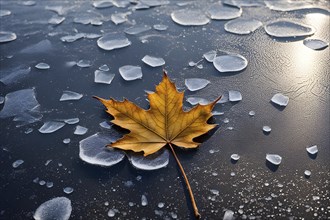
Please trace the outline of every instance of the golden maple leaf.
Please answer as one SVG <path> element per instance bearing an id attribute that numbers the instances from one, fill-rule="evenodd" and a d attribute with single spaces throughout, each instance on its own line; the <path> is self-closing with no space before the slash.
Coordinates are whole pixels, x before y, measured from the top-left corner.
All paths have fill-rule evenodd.
<path id="1" fill-rule="evenodd" d="M 199 104 L 187 112 L 183 111 L 183 101 L 184 93 L 177 91 L 174 83 L 170 81 L 165 71 L 163 78 L 160 84 L 156 86 L 156 92 L 147 94 L 151 107 L 147 110 L 143 109 L 126 99 L 123 101 L 117 101 L 113 99 L 107 100 L 98 97 L 94 97 L 104 104 L 108 111 L 114 118 L 111 122 L 123 128 L 130 130 L 130 133 L 125 135 L 120 139 L 108 146 L 125 150 L 131 150 L 135 152 L 139 152 L 143 151 L 145 156 L 156 152 L 168 144 L 173 144 L 185 148 L 196 148 L 200 143 L 193 141 L 194 138 L 204 134 L 216 126 L 216 124 L 208 124 L 207 121 L 212 115 L 211 111 L 219 98 L 211 103 L 206 105 Z"/>

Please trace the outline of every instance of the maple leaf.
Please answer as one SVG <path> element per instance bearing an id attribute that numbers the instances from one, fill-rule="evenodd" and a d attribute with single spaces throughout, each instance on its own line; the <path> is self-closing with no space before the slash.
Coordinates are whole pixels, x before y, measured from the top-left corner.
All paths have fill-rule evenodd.
<path id="1" fill-rule="evenodd" d="M 193 139 L 206 133 L 216 126 L 216 124 L 208 124 L 207 121 L 212 116 L 211 112 L 216 103 L 221 97 L 206 105 L 198 105 L 188 111 L 183 111 L 183 92 L 178 92 L 173 81 L 172 83 L 165 72 L 163 78 L 159 85 L 156 86 L 156 92 L 147 94 L 151 107 L 147 110 L 143 109 L 126 99 L 122 101 L 117 101 L 111 98 L 108 100 L 97 97 L 94 97 L 103 103 L 107 110 L 105 110 L 115 118 L 110 122 L 131 131 L 120 139 L 108 145 L 123 150 L 131 150 L 135 152 L 144 152 L 144 157 L 156 152 L 168 144 L 174 156 L 185 179 L 189 191 L 196 217 L 200 217 L 192 192 L 189 182 L 171 144 L 185 148 L 196 148 L 200 143 L 195 142 Z"/>

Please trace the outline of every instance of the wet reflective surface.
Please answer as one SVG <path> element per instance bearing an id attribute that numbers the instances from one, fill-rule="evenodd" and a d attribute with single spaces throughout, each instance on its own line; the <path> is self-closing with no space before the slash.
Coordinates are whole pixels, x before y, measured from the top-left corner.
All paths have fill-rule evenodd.
<path id="1" fill-rule="evenodd" d="M 317 39 L 328 44 L 330 40 L 329 29 L 329 3 L 325 1 L 292 3 L 283 1 L 279 4 L 269 1 L 246 1 L 226 0 L 226 5 L 220 4 L 219 8 L 227 11 L 234 11 L 236 17 L 258 20 L 264 25 L 246 36 L 227 32 L 223 27 L 228 20 L 223 20 L 211 8 L 215 1 L 200 2 L 146 0 L 136 1 L 112 1 L 103 3 L 60 1 L 1 1 L 0 56 L 0 191 L 0 219 L 31 219 L 35 216 L 42 216 L 41 211 L 35 212 L 40 205 L 57 197 L 66 197 L 67 213 L 74 219 L 194 219 L 187 191 L 172 154 L 155 165 L 163 168 L 151 171 L 135 169 L 134 162 L 139 168 L 154 166 L 139 156 L 132 157 L 131 152 L 110 156 L 101 146 L 96 149 L 89 149 L 94 144 L 112 140 L 114 131 L 117 138 L 127 132 L 110 124 L 111 117 L 104 112 L 104 107 L 91 96 L 120 99 L 126 98 L 144 108 L 149 108 L 144 90 L 152 91 L 162 78 L 162 68 L 166 69 L 170 78 L 175 82 L 180 91 L 185 90 L 185 110 L 198 102 L 206 103 L 224 94 L 214 110 L 215 114 L 211 120 L 219 124 L 215 130 L 197 140 L 203 143 L 195 150 L 176 150 L 191 183 L 200 212 L 205 219 L 220 219 L 224 217 L 242 219 L 290 219 L 326 219 L 330 217 L 329 189 L 330 161 L 329 47 L 319 50 L 313 50 L 304 45 L 303 39 Z M 316 32 L 301 36 L 277 38 L 266 33 L 265 26 L 283 20 L 310 27 Z M 248 60 L 246 68 L 233 72 L 218 72 L 213 63 L 214 57 L 226 54 L 239 54 Z M 206 87 L 197 91 L 189 91 L 185 85 L 185 79 L 199 78 L 211 81 Z M 99 141 L 85 142 L 83 156 L 79 157 L 79 142 L 97 133 L 108 136 Z M 147 55 L 165 59 L 162 66 L 152 67 L 141 61 Z M 286 106 L 270 101 L 277 93 L 290 99 Z M 229 91 L 238 91 L 241 95 L 235 103 L 229 101 Z M 127 69 L 120 74 L 119 69 L 124 66 L 137 67 L 138 72 Z M 281 35 L 292 27 L 281 23 Z M 267 154 L 281 156 L 280 163 L 272 157 L 266 160 Z M 48 64 L 49 69 L 35 67 L 40 63 Z M 264 132 L 263 126 L 271 127 L 271 132 Z M 197 15 L 193 18 L 186 15 L 192 11 Z M 114 160 L 119 162 L 107 168 Z"/>

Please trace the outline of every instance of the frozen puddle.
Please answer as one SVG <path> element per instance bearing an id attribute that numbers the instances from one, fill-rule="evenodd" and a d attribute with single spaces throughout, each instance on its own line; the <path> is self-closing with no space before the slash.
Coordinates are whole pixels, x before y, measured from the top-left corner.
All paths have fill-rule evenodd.
<path id="1" fill-rule="evenodd" d="M 119 68 L 119 72 L 123 79 L 127 81 L 133 81 L 131 80 L 141 79 L 142 77 L 142 72 L 141 67 L 138 66 L 126 65 Z"/>
<path id="2" fill-rule="evenodd" d="M 212 4 L 207 12 L 208 12 L 210 18 L 214 20 L 228 20 L 240 17 L 242 13 L 242 9 L 241 8 L 224 5 L 220 3 L 214 3 L 216 4 Z"/>
<path id="3" fill-rule="evenodd" d="M 265 31 L 271 36 L 276 37 L 300 37 L 313 35 L 315 33 L 315 29 L 314 27 L 294 22 L 283 20 L 279 20 L 281 21 L 276 21 L 266 25 L 265 27 Z"/>
<path id="4" fill-rule="evenodd" d="M 112 50 L 122 48 L 131 45 L 131 43 L 124 35 L 120 34 L 116 34 L 108 33 L 110 34 L 106 34 L 102 37 L 97 40 L 97 44 L 101 49 L 108 50 Z"/>
<path id="5" fill-rule="evenodd" d="M 35 67 L 38 69 L 43 70 L 48 69 L 51 67 L 46 63 L 38 63 Z"/>
<path id="6" fill-rule="evenodd" d="M 72 210 L 71 202 L 68 198 L 64 197 L 57 197 L 43 203 L 38 207 L 33 216 L 34 219 L 37 220 L 55 219 L 58 220 L 68 220 L 70 217 Z"/>
<path id="7" fill-rule="evenodd" d="M 183 10 L 178 10 L 171 13 L 171 17 L 174 22 L 180 25 L 187 26 L 199 26 L 204 25 L 210 22 L 210 19 L 200 10 L 191 10 L 181 9 Z"/>
<path id="8" fill-rule="evenodd" d="M 89 130 L 87 128 L 79 125 L 77 125 L 74 132 L 75 135 L 82 135 L 87 134 L 85 133 Z"/>
<path id="9" fill-rule="evenodd" d="M 77 100 L 81 99 L 83 96 L 82 94 L 71 91 L 63 91 L 63 93 L 60 99 L 60 101 L 64 101 Z"/>
<path id="10" fill-rule="evenodd" d="M 289 97 L 286 96 L 280 93 L 278 93 L 274 95 L 271 99 L 272 102 L 280 106 L 287 106 L 287 105 L 289 101 Z"/>
<path id="11" fill-rule="evenodd" d="M 233 102 L 237 102 L 242 100 L 242 96 L 240 92 L 238 91 L 231 90 L 227 93 L 229 93 L 229 101 Z"/>
<path id="12" fill-rule="evenodd" d="M 48 121 L 44 123 L 42 127 L 39 128 L 39 132 L 42 133 L 52 133 L 62 128 L 62 127 L 66 124 L 62 122 Z"/>
<path id="13" fill-rule="evenodd" d="M 218 56 L 214 59 L 213 64 L 216 69 L 220 72 L 233 72 L 240 71 L 246 68 L 248 64 L 248 62 L 245 57 L 242 56 L 238 54 L 234 55 L 226 55 Z"/>
<path id="14" fill-rule="evenodd" d="M 126 34 L 133 35 L 139 34 L 143 32 L 147 31 L 151 29 L 151 27 L 147 25 L 135 25 L 135 26 L 125 29 L 124 31 Z"/>
<path id="15" fill-rule="evenodd" d="M 97 83 L 110 84 L 114 78 L 115 76 L 116 75 L 105 71 L 97 70 L 94 73 L 94 82 Z"/>
<path id="16" fill-rule="evenodd" d="M 329 45 L 329 43 L 323 41 L 318 39 L 305 39 L 303 42 L 304 45 L 311 49 L 316 50 L 322 50 L 328 47 Z"/>
<path id="17" fill-rule="evenodd" d="M 133 153 L 132 152 L 129 156 L 129 160 L 134 167 L 138 169 L 147 170 L 154 170 L 162 168 L 167 166 L 169 162 L 169 152 L 167 149 L 163 149 L 165 150 L 162 150 L 153 154 L 146 156 L 146 157 L 141 154 Z"/>
<path id="18" fill-rule="evenodd" d="M 190 79 L 185 79 L 185 84 L 188 89 L 188 90 L 192 91 L 196 91 L 204 88 L 211 82 L 209 80 L 198 78 L 188 78 Z"/>
<path id="19" fill-rule="evenodd" d="M 124 151 L 116 150 L 110 147 L 105 146 L 115 141 L 119 138 L 119 135 L 115 135 L 112 131 L 112 133 L 108 135 L 97 133 L 79 142 L 79 157 L 84 161 L 90 164 L 98 165 L 103 166 L 110 166 L 114 165 L 118 163 L 124 159 L 125 155 Z"/>
<path id="20" fill-rule="evenodd" d="M 17 91 L 10 93 L 8 93 L 5 97 L 5 102 L 3 107 L 0 113 L 0 118 L 5 118 L 14 117 L 13 121 L 18 121 L 26 123 L 33 123 L 41 119 L 43 117 L 42 116 L 39 112 L 39 106 L 40 106 L 37 100 L 36 101 L 36 97 L 34 89 L 24 89 L 22 90 Z"/>
<path id="21" fill-rule="evenodd" d="M 165 64 L 165 60 L 163 58 L 150 56 L 148 55 L 147 55 L 143 57 L 142 61 L 146 64 L 152 67 L 156 67 L 161 66 Z"/>
<path id="22" fill-rule="evenodd" d="M 276 154 L 267 154 L 266 156 L 266 160 L 273 164 L 274 165 L 280 165 L 281 161 L 282 161 L 282 157 Z"/>
<path id="23" fill-rule="evenodd" d="M 4 31 L 0 31 L 0 43 L 4 43 L 16 40 L 17 37 L 15 33 L 11 32 Z"/>
<path id="24" fill-rule="evenodd" d="M 189 97 L 185 100 L 192 105 L 196 105 L 198 104 L 202 105 L 206 105 L 210 103 L 210 101 L 206 100 L 208 99 L 197 97 Z"/>
<path id="25" fill-rule="evenodd" d="M 226 31 L 231 33 L 243 35 L 252 33 L 253 32 L 257 29 L 262 26 L 262 22 L 259 21 L 255 19 L 245 19 L 240 18 L 227 22 L 224 26 L 224 27 Z"/>
<path id="26" fill-rule="evenodd" d="M 318 153 L 318 149 L 317 145 L 313 145 L 315 146 L 307 147 L 306 149 L 308 153 L 314 155 Z"/>

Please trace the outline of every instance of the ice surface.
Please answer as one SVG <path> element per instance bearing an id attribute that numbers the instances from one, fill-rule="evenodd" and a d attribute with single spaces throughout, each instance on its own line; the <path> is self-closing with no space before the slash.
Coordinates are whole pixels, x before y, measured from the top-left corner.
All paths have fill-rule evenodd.
<path id="1" fill-rule="evenodd" d="M 182 10 L 178 10 L 171 13 L 171 17 L 174 22 L 180 25 L 187 26 L 197 26 L 204 25 L 210 22 L 210 19 L 200 10 L 194 10 L 180 9 Z"/>
<path id="2" fill-rule="evenodd" d="M 28 54 L 43 53 L 48 53 L 49 51 L 53 49 L 52 43 L 47 39 L 45 40 L 43 40 L 35 44 L 28 46 L 20 51 L 20 53 Z"/>
<path id="3" fill-rule="evenodd" d="M 63 190 L 63 192 L 67 194 L 70 194 L 75 190 L 71 187 L 65 187 Z"/>
<path id="4" fill-rule="evenodd" d="M 196 91 L 204 88 L 211 82 L 209 80 L 198 78 L 187 78 L 189 79 L 185 79 L 185 84 L 188 89 L 188 90 L 192 91 Z"/>
<path id="5" fill-rule="evenodd" d="M 16 34 L 12 32 L 4 31 L 0 31 L 0 43 L 4 43 L 16 40 L 17 38 Z"/>
<path id="6" fill-rule="evenodd" d="M 113 5 L 112 1 L 108 0 L 96 0 L 98 1 L 94 1 L 93 4 L 94 7 L 99 9 L 104 8 L 112 7 Z"/>
<path id="7" fill-rule="evenodd" d="M 18 159 L 20 160 L 17 160 L 12 163 L 12 167 L 15 168 L 17 168 L 24 163 L 24 160 Z"/>
<path id="8" fill-rule="evenodd" d="M 7 10 L 2 10 L 1 8 L 0 13 L 0 17 L 7 16 L 11 14 L 11 11 Z"/>
<path id="9" fill-rule="evenodd" d="M 265 27 L 265 31 L 270 35 L 274 37 L 297 37 L 308 36 L 313 35 L 316 31 L 314 27 L 299 23 L 286 20 L 280 20 L 267 24 Z"/>
<path id="10" fill-rule="evenodd" d="M 308 153 L 314 155 L 318 153 L 318 149 L 317 145 L 312 145 L 314 146 L 308 147 L 306 149 Z"/>
<path id="11" fill-rule="evenodd" d="M 18 121 L 26 123 L 33 123 L 41 119 L 42 115 L 39 113 L 38 109 L 40 105 L 36 99 L 36 97 L 34 89 L 22 89 L 24 90 L 20 90 L 10 93 L 8 93 L 5 97 L 5 103 L 0 113 L 0 118 L 5 118 L 14 117 L 14 121 Z"/>
<path id="12" fill-rule="evenodd" d="M 77 66 L 81 67 L 82 68 L 86 68 L 92 66 L 91 61 L 89 60 L 80 60 L 77 62 Z"/>
<path id="13" fill-rule="evenodd" d="M 115 24 L 117 25 L 123 23 L 127 21 L 127 15 L 132 14 L 129 12 L 125 13 L 116 13 L 111 15 L 111 21 Z"/>
<path id="14" fill-rule="evenodd" d="M 274 165 L 280 165 L 281 161 L 282 161 L 282 157 L 276 154 L 266 154 L 266 160 L 268 161 Z"/>
<path id="15" fill-rule="evenodd" d="M 136 25 L 134 26 L 133 26 L 124 30 L 125 33 L 130 35 L 134 35 L 139 34 L 146 31 L 150 30 L 152 28 L 148 25 Z"/>
<path id="16" fill-rule="evenodd" d="M 280 106 L 287 106 L 287 105 L 289 101 L 289 97 L 286 96 L 280 93 L 278 93 L 274 95 L 271 99 L 272 102 Z"/>
<path id="17" fill-rule="evenodd" d="M 65 123 L 70 124 L 75 124 L 79 122 L 80 121 L 79 118 L 72 118 L 64 120 Z"/>
<path id="18" fill-rule="evenodd" d="M 71 91 L 63 91 L 63 93 L 60 99 L 60 101 L 64 101 L 77 100 L 81 99 L 83 96 L 82 94 Z"/>
<path id="19" fill-rule="evenodd" d="M 114 78 L 115 76 L 116 75 L 105 71 L 97 70 L 94 73 L 94 82 L 97 83 L 110 84 Z"/>
<path id="20" fill-rule="evenodd" d="M 0 82 L 1 82 L 6 85 L 13 84 L 18 82 L 22 79 L 28 76 L 28 75 L 31 71 L 31 67 L 28 67 L 23 65 L 19 65 L 19 66 L 9 69 L 4 70 L 0 70 Z"/>
<path id="21" fill-rule="evenodd" d="M 304 174 L 306 177 L 310 177 L 311 175 L 311 171 L 310 170 L 306 170 L 305 169 Z"/>
<path id="22" fill-rule="evenodd" d="M 223 220 L 234 220 L 234 212 L 230 210 L 226 210 L 223 217 Z"/>
<path id="23" fill-rule="evenodd" d="M 101 66 L 100 65 L 99 70 L 104 71 L 109 71 L 110 70 L 108 66 L 105 64 Z"/>
<path id="24" fill-rule="evenodd" d="M 148 55 L 147 55 L 143 57 L 142 60 L 144 63 L 152 67 L 156 67 L 161 66 L 165 64 L 165 60 L 163 58 L 150 56 Z"/>
<path id="25" fill-rule="evenodd" d="M 110 133 L 104 134 L 97 133 L 87 138 L 80 141 L 79 148 L 79 155 L 82 160 L 88 163 L 96 165 L 105 166 L 111 166 L 116 164 L 123 160 L 126 154 L 122 151 L 111 148 L 105 146 L 115 141 L 119 138 L 119 134 L 114 134 L 110 129 Z"/>
<path id="26" fill-rule="evenodd" d="M 119 72 L 124 80 L 129 81 L 139 79 L 143 78 L 142 77 L 142 72 L 141 67 L 138 66 L 126 65 L 119 68 Z"/>
<path id="27" fill-rule="evenodd" d="M 240 157 L 238 154 L 232 154 L 231 157 L 232 160 L 237 161 L 241 158 Z"/>
<path id="28" fill-rule="evenodd" d="M 148 201 L 146 196 L 144 195 L 142 195 L 141 198 L 141 205 L 143 206 L 147 206 L 148 205 Z"/>
<path id="29" fill-rule="evenodd" d="M 160 31 L 164 31 L 168 29 L 168 26 L 166 25 L 160 24 L 157 24 L 153 25 L 153 28 L 156 30 Z"/>
<path id="30" fill-rule="evenodd" d="M 61 23 L 65 20 L 65 17 L 58 16 L 54 16 L 48 20 L 48 23 L 53 25 L 57 25 Z"/>
<path id="31" fill-rule="evenodd" d="M 262 128 L 264 132 L 269 133 L 270 133 L 272 129 L 270 128 L 272 127 L 267 126 L 263 126 L 263 128 Z"/>
<path id="32" fill-rule="evenodd" d="M 51 67 L 46 63 L 38 63 L 35 67 L 38 69 L 45 70 L 45 69 L 49 69 Z"/>
<path id="33" fill-rule="evenodd" d="M 82 135 L 87 134 L 85 133 L 89 130 L 87 128 L 79 125 L 77 125 L 74 132 L 75 135 Z"/>
<path id="34" fill-rule="evenodd" d="M 322 50 L 328 47 L 329 45 L 330 44 L 326 42 L 318 39 L 305 39 L 303 42 L 304 45 L 311 49 L 316 50 Z"/>
<path id="35" fill-rule="evenodd" d="M 231 33 L 243 35 L 252 33 L 253 32 L 257 29 L 262 26 L 262 22 L 258 21 L 260 20 L 252 19 L 239 18 L 228 22 L 224 25 L 224 27 L 226 31 Z"/>
<path id="36" fill-rule="evenodd" d="M 132 152 L 129 156 L 129 160 L 134 167 L 138 169 L 147 170 L 154 170 L 162 168 L 167 166 L 169 162 L 169 153 L 167 149 L 164 149 L 153 154 L 146 156 L 146 157 L 141 154 L 133 153 Z"/>
<path id="37" fill-rule="evenodd" d="M 105 50 L 112 50 L 122 48 L 131 45 L 131 43 L 124 35 L 120 34 L 114 34 L 110 33 L 106 34 L 97 40 L 97 45 L 101 48 Z"/>
<path id="38" fill-rule="evenodd" d="M 213 64 L 216 69 L 220 72 L 233 72 L 240 71 L 246 68 L 248 64 L 248 62 L 245 57 L 242 56 L 238 54 L 233 54 L 235 55 L 226 55 L 218 56 L 214 59 Z"/>
<path id="39" fill-rule="evenodd" d="M 216 4 L 212 4 L 208 10 L 208 13 L 211 19 L 216 20 L 228 20 L 236 18 L 241 16 L 242 13 L 242 9 L 237 7 L 227 6 L 229 5 L 224 5 L 220 3 L 214 3 Z"/>
<path id="40" fill-rule="evenodd" d="M 43 203 L 38 207 L 33 216 L 35 220 L 68 220 L 70 217 L 72 210 L 71 202 L 68 198 L 64 197 L 57 197 Z"/>
<path id="41" fill-rule="evenodd" d="M 227 93 L 229 93 L 229 101 L 234 102 L 240 101 L 242 100 L 242 96 L 240 92 L 238 91 L 231 90 Z"/>
<path id="42" fill-rule="evenodd" d="M 203 56 L 208 62 L 213 62 L 216 56 L 217 52 L 215 50 L 211 50 L 211 51 L 204 53 Z"/>
<path id="43" fill-rule="evenodd" d="M 206 105 L 210 103 L 210 101 L 206 100 L 208 99 L 197 97 L 189 97 L 185 100 L 192 105 L 196 105 L 198 104 L 202 105 Z"/>
<path id="44" fill-rule="evenodd" d="M 62 127 L 66 124 L 62 122 L 50 121 L 46 121 L 48 122 L 44 122 L 43 126 L 39 128 L 39 132 L 42 133 L 52 133 L 62 128 Z"/>

